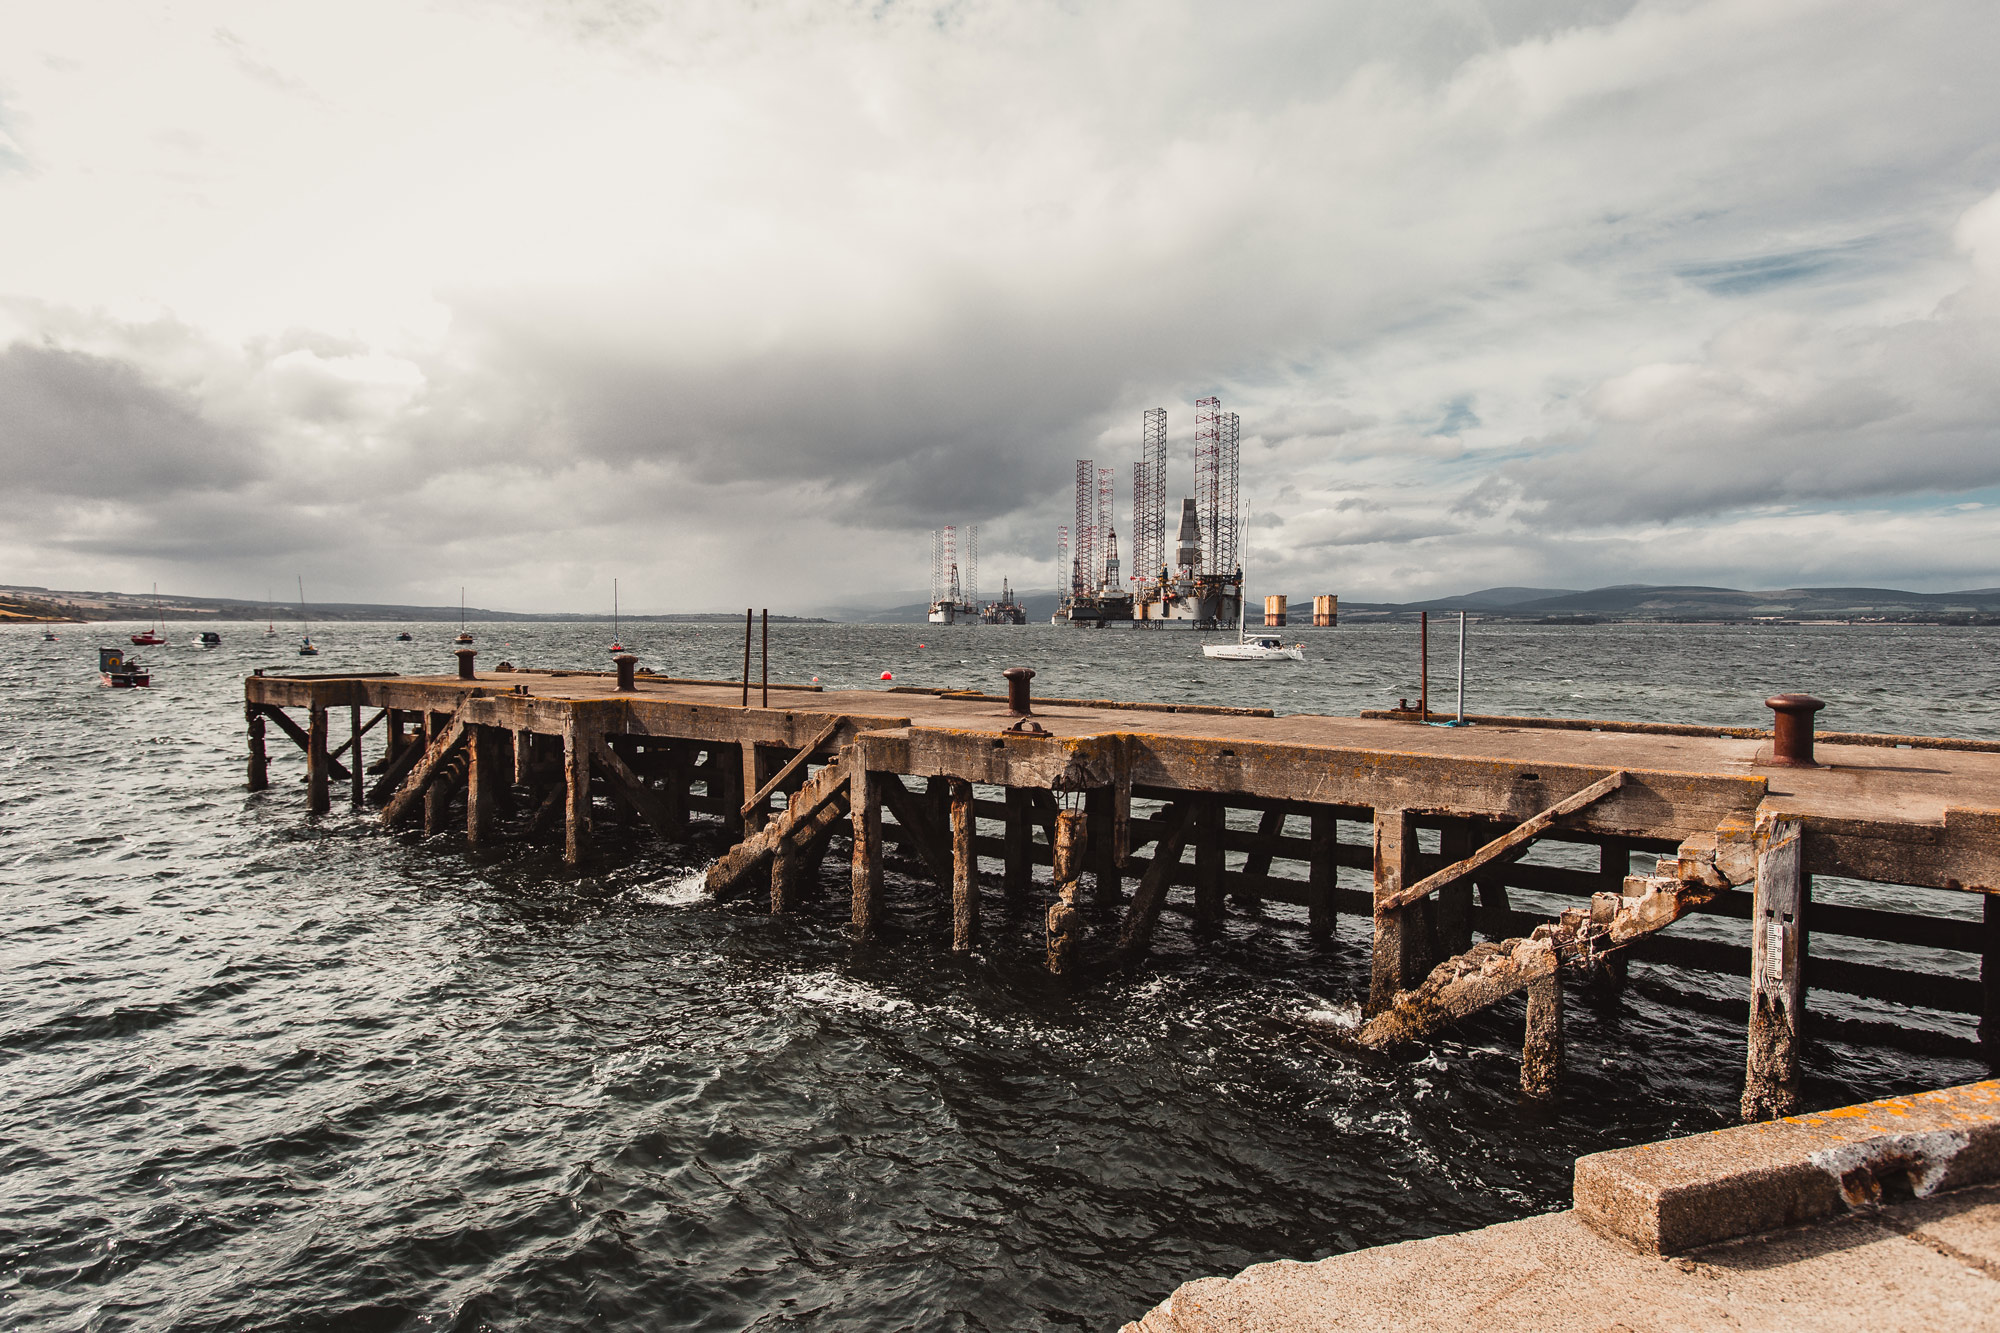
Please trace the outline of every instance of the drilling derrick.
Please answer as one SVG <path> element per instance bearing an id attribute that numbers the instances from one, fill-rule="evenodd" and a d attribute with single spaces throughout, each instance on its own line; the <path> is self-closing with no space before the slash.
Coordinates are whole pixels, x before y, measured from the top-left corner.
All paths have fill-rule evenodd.
<path id="1" fill-rule="evenodd" d="M 1216 572 L 1225 576 L 1237 573 L 1241 567 L 1240 538 L 1241 534 L 1238 495 L 1240 444 L 1240 416 L 1233 412 L 1222 415 L 1219 424 L 1216 489 L 1217 499 L 1216 518 L 1212 528 L 1216 550 Z"/>
<path id="2" fill-rule="evenodd" d="M 1092 572 L 1092 585 L 1093 589 L 1103 587 L 1108 577 L 1108 561 L 1115 554 L 1111 536 L 1114 525 L 1113 507 L 1115 502 L 1115 469 L 1108 467 L 1097 469 L 1097 489 L 1096 512 L 1097 516 L 1096 567 Z"/>
<path id="3" fill-rule="evenodd" d="M 929 601 L 933 609 L 941 599 L 943 592 L 943 533 L 941 529 L 933 529 L 930 534 L 931 557 Z"/>
<path id="4" fill-rule="evenodd" d="M 955 548 L 956 528 L 948 525 L 933 532 L 933 592 L 927 618 L 930 623 L 954 624 L 962 614 L 960 580 Z"/>
<path id="5" fill-rule="evenodd" d="M 1135 479 L 1143 479 L 1143 491 L 1135 484 L 1133 529 L 1131 533 L 1134 577 L 1154 580 L 1166 562 L 1165 538 L 1166 450 L 1167 425 L 1165 408 L 1146 409 L 1142 417 L 1142 458 L 1135 470 Z"/>
<path id="6" fill-rule="evenodd" d="M 1073 571 L 1071 581 L 1071 597 L 1087 594 L 1094 585 L 1096 569 L 1096 467 L 1092 459 L 1078 459 L 1076 466 L 1075 513 L 1072 531 L 1072 551 Z"/>
<path id="7" fill-rule="evenodd" d="M 1197 509 L 1202 530 L 1207 539 L 1205 543 L 1207 559 L 1201 572 L 1212 574 L 1219 571 L 1221 488 L 1221 416 L 1219 398 L 1211 396 L 1200 399 L 1196 403 L 1197 419 L 1195 459 Z"/>
<path id="8" fill-rule="evenodd" d="M 962 588 L 965 614 L 975 615 L 978 608 L 978 581 L 977 576 L 978 554 L 978 525 L 974 524 L 966 527 Z"/>
<path id="9" fill-rule="evenodd" d="M 1055 585 L 1059 591 L 1073 581 L 1069 550 L 1070 546 L 1070 527 L 1066 526 L 1059 526 L 1056 547 L 1056 574 Z M 1061 600 L 1068 600 L 1065 596 Z"/>

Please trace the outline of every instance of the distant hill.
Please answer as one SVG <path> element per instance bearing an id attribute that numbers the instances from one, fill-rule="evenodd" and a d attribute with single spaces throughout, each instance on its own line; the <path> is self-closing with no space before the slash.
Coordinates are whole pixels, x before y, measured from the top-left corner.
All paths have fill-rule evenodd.
<path id="1" fill-rule="evenodd" d="M 66 591 L 26 586 L 0 585 L 0 607 L 33 608 L 48 617 L 85 621 L 149 619 L 155 615 L 156 599 L 152 593 L 137 594 L 109 591 Z M 610 613 L 529 613 L 498 611 L 488 608 L 311 602 L 307 608 L 314 621 L 378 621 L 457 622 L 461 617 L 474 622 L 540 622 L 573 623 L 610 621 Z M 297 603 L 278 603 L 161 593 L 157 599 L 157 615 L 166 620 L 291 620 L 300 614 Z M 741 612 L 693 612 L 651 615 L 623 614 L 622 620 L 637 623 L 705 623 L 738 621 Z M 796 623 L 820 618 L 772 614 L 773 622 Z"/>
<path id="2" fill-rule="evenodd" d="M 1344 617 L 1362 619 L 1405 618 L 1420 611 L 1477 613 L 1484 619 L 1573 622 L 1601 619 L 1667 621 L 1858 621 L 1863 622 L 2000 624 L 2000 588 L 1932 594 L 1868 587 L 1803 588 L 1754 591 L 1694 585 L 1618 585 L 1586 591 L 1551 591 L 1549 595 L 1515 598 L 1521 589 L 1501 588 L 1416 603 L 1345 603 L 1341 609 Z"/>

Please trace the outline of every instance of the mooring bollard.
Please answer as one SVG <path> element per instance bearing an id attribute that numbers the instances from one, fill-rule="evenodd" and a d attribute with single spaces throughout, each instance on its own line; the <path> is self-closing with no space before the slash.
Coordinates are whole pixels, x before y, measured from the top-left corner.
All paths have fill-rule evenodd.
<path id="1" fill-rule="evenodd" d="M 476 649 L 465 648 L 456 650 L 456 656 L 458 660 L 458 678 L 462 680 L 472 680 L 476 678 L 473 665 L 476 654 Z"/>
<path id="2" fill-rule="evenodd" d="M 636 688 L 635 681 L 635 673 L 638 659 L 633 654 L 622 654 L 615 658 L 615 664 L 617 671 L 617 679 L 616 690 L 620 692 L 634 692 Z"/>
<path id="3" fill-rule="evenodd" d="M 1774 712 L 1772 753 L 1770 763 L 1777 766 L 1818 767 L 1814 757 L 1814 714 L 1826 706 L 1823 702 L 1812 696 L 1800 693 L 1785 693 L 1770 697 L 1765 702 Z"/>
<path id="4" fill-rule="evenodd" d="M 1008 683 L 1009 714 L 1020 717 L 1031 716 L 1030 683 L 1036 674 L 1033 669 L 1021 667 L 1004 669 L 1002 674 Z"/>

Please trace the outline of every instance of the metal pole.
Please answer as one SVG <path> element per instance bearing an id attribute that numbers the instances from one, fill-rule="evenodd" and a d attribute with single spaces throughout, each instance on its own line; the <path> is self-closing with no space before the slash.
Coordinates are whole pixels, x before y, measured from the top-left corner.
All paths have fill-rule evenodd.
<path id="1" fill-rule="evenodd" d="M 762 691 L 761 707 L 769 708 L 768 688 L 769 682 L 769 656 L 768 652 L 769 636 L 769 618 L 768 607 L 762 611 Z"/>
<path id="2" fill-rule="evenodd" d="M 1420 709 L 1423 720 L 1428 721 L 1428 612 L 1420 612 Z"/>
<path id="3" fill-rule="evenodd" d="M 1457 723 L 1462 726 L 1465 722 L 1464 699 L 1465 685 L 1466 612 L 1461 611 L 1459 617 L 1458 669 L 1457 692 Z"/>
<path id="4" fill-rule="evenodd" d="M 748 707 L 750 660 L 754 619 L 754 610 L 746 607 L 745 633 L 743 655 L 741 704 L 744 708 Z"/>

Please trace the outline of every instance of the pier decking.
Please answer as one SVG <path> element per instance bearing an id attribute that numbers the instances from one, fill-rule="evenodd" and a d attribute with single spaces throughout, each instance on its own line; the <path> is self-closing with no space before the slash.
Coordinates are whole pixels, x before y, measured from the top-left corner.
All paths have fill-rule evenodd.
<path id="1" fill-rule="evenodd" d="M 1366 922 L 1373 972 L 1358 1040 L 1379 1045 L 1420 1036 L 1521 990 L 1529 995 L 1523 1088 L 1546 1093 L 1558 1077 L 1563 975 L 1622 981 L 1628 957 L 1675 968 L 1750 977 L 1745 1115 L 1790 1111 L 1807 987 L 1981 1019 L 1980 1037 L 2000 1037 L 2000 744 L 1820 732 L 1813 767 L 1785 766 L 1769 732 L 1496 717 L 1462 729 L 1423 725 L 1413 715 L 1277 716 L 1258 710 L 1010 697 L 966 691 L 851 690 L 674 679 L 634 672 L 474 671 L 464 654 L 459 675 L 256 675 L 245 679 L 250 787 L 268 786 L 267 721 L 305 751 L 308 809 L 326 812 L 338 783 L 353 804 L 379 803 L 383 822 L 463 829 L 468 841 L 559 835 L 567 861 L 587 860 L 594 830 L 614 820 L 663 839 L 687 838 L 700 820 L 733 844 L 708 876 L 716 896 L 757 892 L 783 912 L 814 891 L 833 839 L 846 838 L 851 924 L 864 938 L 879 930 L 884 844 L 914 858 L 953 900 L 953 948 L 971 948 L 978 935 L 982 876 L 995 870 L 1003 892 L 1047 896 L 1050 970 L 1072 974 L 1141 959 L 1162 910 L 1187 911 L 1197 931 L 1216 931 L 1230 913 L 1254 913 L 1323 939 Z M 1815 875 L 1906 886 L 1891 908 L 1811 901 Z M 1900 966 L 1815 954 L 1812 941 L 1832 935 L 1894 944 Z M 1666 928 L 1691 911 L 1741 923 L 1738 942 L 1679 937 Z M 1870 1039 L 1935 1044 L 1935 1032 L 1889 1019 L 1841 1029 Z M 1982 895 L 1978 915 L 1938 908 L 1962 893 Z M 1937 949 L 1978 965 L 1939 969 Z M 1636 854 L 1659 859 L 1635 876 Z"/>

